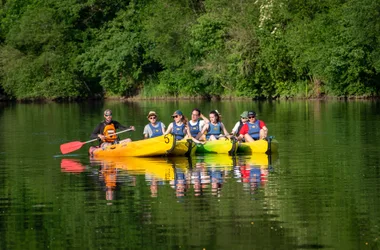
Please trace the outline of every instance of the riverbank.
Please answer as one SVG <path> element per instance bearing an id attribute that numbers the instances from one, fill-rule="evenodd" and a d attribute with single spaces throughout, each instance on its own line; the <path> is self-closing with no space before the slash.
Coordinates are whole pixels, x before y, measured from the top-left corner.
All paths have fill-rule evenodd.
<path id="1" fill-rule="evenodd" d="M 115 101 L 127 102 L 150 101 L 148 100 L 157 101 L 221 101 L 235 101 L 244 101 L 267 100 L 376 100 L 380 99 L 380 96 L 329 96 L 325 95 L 320 97 L 285 97 L 263 98 L 258 98 L 239 96 L 240 97 L 234 96 L 155 96 L 151 97 L 137 96 L 128 97 L 124 96 L 114 96 L 81 98 L 58 98 L 54 99 L 42 98 L 24 99 L 18 100 L 4 95 L 0 95 L 0 102 L 9 102 L 28 103 L 30 102 L 35 103 L 58 102 L 56 103 L 65 102 L 75 102 L 98 101 L 108 101 L 106 100 Z"/>

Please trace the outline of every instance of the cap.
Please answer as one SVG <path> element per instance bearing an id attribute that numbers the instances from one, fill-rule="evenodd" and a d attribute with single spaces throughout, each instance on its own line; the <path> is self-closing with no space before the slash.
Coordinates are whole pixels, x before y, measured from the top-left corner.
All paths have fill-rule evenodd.
<path id="1" fill-rule="evenodd" d="M 254 111 L 249 111 L 248 113 L 248 117 L 251 116 L 256 116 L 256 112 Z"/>
<path id="2" fill-rule="evenodd" d="M 183 116 L 183 113 L 179 110 L 178 110 L 174 112 L 172 116 L 180 115 Z"/>
<path id="3" fill-rule="evenodd" d="M 240 116 L 240 117 L 245 118 L 249 117 L 248 116 L 248 111 L 244 111 Z"/>
<path id="4" fill-rule="evenodd" d="M 112 115 L 112 111 L 110 109 L 106 109 L 104 112 L 104 115 L 108 115 L 106 116 L 111 115 Z"/>
<path id="5" fill-rule="evenodd" d="M 154 111 L 150 111 L 147 116 L 148 119 L 150 116 L 157 116 L 156 112 Z"/>

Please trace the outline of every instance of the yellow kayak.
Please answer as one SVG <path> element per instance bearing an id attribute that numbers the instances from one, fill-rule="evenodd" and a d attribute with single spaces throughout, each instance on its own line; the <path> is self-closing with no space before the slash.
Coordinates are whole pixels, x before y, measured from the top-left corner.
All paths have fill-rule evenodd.
<path id="1" fill-rule="evenodd" d="M 239 143 L 237 149 L 237 153 L 240 154 L 264 153 L 277 153 L 278 151 L 278 144 L 279 144 L 277 140 L 270 138 L 267 139 L 269 140 L 258 140 L 251 142 L 247 142 Z"/>
<path id="2" fill-rule="evenodd" d="M 95 147 L 91 147 L 89 152 L 91 156 L 96 157 L 118 157 L 123 156 L 146 157 L 159 156 L 166 155 L 174 149 L 175 145 L 175 137 L 171 134 L 166 134 L 158 137 L 124 143 L 116 144 L 108 146 L 104 148 Z"/>
<path id="3" fill-rule="evenodd" d="M 208 141 L 204 144 L 198 144 L 197 147 L 196 153 L 200 153 L 201 154 L 206 153 L 227 154 L 234 155 L 236 152 L 237 147 L 235 146 L 237 145 L 236 140 L 233 140 L 229 138 L 220 138 L 222 139 L 212 141 Z"/>
<path id="4" fill-rule="evenodd" d="M 176 144 L 174 148 L 169 154 L 171 156 L 190 156 L 195 154 L 196 148 L 196 144 L 190 139 L 182 139 L 184 140 L 180 140 L 176 141 Z"/>

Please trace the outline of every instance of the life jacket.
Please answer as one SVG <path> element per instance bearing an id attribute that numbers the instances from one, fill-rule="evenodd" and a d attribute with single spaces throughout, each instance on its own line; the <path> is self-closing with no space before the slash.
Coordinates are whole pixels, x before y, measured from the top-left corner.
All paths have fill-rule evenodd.
<path id="1" fill-rule="evenodd" d="M 173 122 L 173 127 L 172 134 L 175 135 L 176 139 L 176 140 L 180 140 L 184 138 L 185 136 L 184 132 L 183 131 L 185 127 L 185 124 L 182 123 L 181 125 L 176 125 L 176 122 Z"/>
<path id="2" fill-rule="evenodd" d="M 199 127 L 200 120 L 199 119 L 195 125 L 191 125 L 190 121 L 189 124 L 190 132 L 192 136 L 192 137 L 196 137 L 200 131 L 200 127 L 199 129 L 200 125 Z"/>
<path id="3" fill-rule="evenodd" d="M 239 133 L 244 124 L 243 123 L 240 119 L 238 128 L 236 132 L 236 136 L 239 136 L 241 134 Z"/>
<path id="4" fill-rule="evenodd" d="M 110 123 L 105 126 L 103 130 L 103 134 L 106 138 L 105 137 L 104 142 L 114 142 L 117 138 L 116 129 L 113 123 Z"/>
<path id="5" fill-rule="evenodd" d="M 208 131 L 206 135 L 206 138 L 209 139 L 211 135 L 214 135 L 218 140 L 220 133 L 221 135 L 221 123 L 219 122 L 215 125 L 211 123 L 209 123 L 209 126 Z"/>
<path id="6" fill-rule="evenodd" d="M 152 131 L 152 135 L 149 137 L 152 138 L 157 137 L 163 135 L 162 130 L 161 122 L 157 122 L 157 127 L 154 127 L 150 122 L 149 125 Z"/>
<path id="7" fill-rule="evenodd" d="M 258 140 L 260 136 L 260 124 L 259 120 L 257 120 L 253 123 L 248 122 L 248 124 L 247 122 L 249 128 L 248 133 L 254 140 Z"/>

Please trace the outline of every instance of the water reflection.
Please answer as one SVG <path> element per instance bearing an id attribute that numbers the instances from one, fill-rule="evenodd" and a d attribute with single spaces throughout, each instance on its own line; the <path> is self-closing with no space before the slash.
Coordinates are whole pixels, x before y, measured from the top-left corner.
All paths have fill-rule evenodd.
<path id="1" fill-rule="evenodd" d="M 269 171 L 273 170 L 273 157 L 276 162 L 278 157 L 264 154 L 257 154 L 248 156 L 208 155 L 191 157 L 159 158 L 137 158 L 133 157 L 117 158 L 110 158 L 106 160 L 90 160 L 91 169 L 98 169 L 98 179 L 105 191 L 105 199 L 109 201 L 114 200 L 118 187 L 123 185 L 128 182 L 128 186 L 137 187 L 136 182 L 138 178 L 144 182 L 143 188 L 148 185 L 151 197 L 156 198 L 160 196 L 160 189 L 169 186 L 179 201 L 183 201 L 183 198 L 187 196 L 210 196 L 221 197 L 223 194 L 222 189 L 230 180 L 240 184 L 243 191 L 253 194 L 261 187 L 265 186 L 268 180 Z M 80 173 L 88 169 L 76 159 L 61 159 L 61 171 L 69 173 Z"/>
<path id="2" fill-rule="evenodd" d="M 104 181 L 103 182 L 105 186 L 106 194 L 106 200 L 110 201 L 114 199 L 114 192 L 116 188 L 117 180 L 118 169 L 111 164 L 103 163 L 105 164 L 101 164 L 101 168 L 99 173 L 100 181 Z"/>
<path id="3" fill-rule="evenodd" d="M 234 168 L 234 176 L 237 181 L 243 183 L 244 191 L 254 194 L 257 189 L 261 186 L 264 186 L 268 180 L 269 170 L 273 170 L 272 164 L 270 164 L 273 156 L 258 155 L 254 158 L 250 157 L 246 157 L 242 156 L 238 158 L 238 161 Z"/>
<path id="4" fill-rule="evenodd" d="M 80 160 L 68 159 L 62 159 L 61 162 L 61 170 L 62 172 L 73 173 L 80 173 L 84 171 L 85 169 L 85 167 L 78 161 Z"/>

